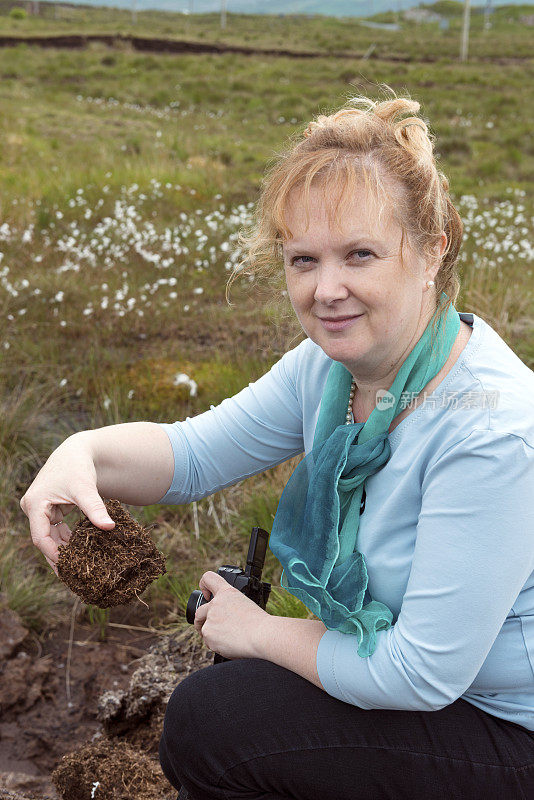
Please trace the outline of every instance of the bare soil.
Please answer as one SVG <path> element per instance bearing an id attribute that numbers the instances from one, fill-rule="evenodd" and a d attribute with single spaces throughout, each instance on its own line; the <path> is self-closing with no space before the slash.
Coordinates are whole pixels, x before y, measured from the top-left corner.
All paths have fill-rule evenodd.
<path id="1" fill-rule="evenodd" d="M 0 47 L 13 47 L 21 44 L 58 49 L 85 49 L 93 41 L 111 48 L 127 44 L 136 51 L 155 53 L 188 54 L 200 54 L 209 53 L 216 54 L 233 53 L 254 56 L 258 55 L 302 59 L 330 58 L 359 60 L 363 58 L 391 62 L 410 62 L 414 60 L 413 56 L 400 53 L 388 53 L 382 55 L 375 51 L 368 55 L 363 53 L 293 50 L 277 48 L 263 48 L 212 42 L 204 42 L 118 34 L 72 34 L 17 36 L 0 36 Z M 504 57 L 497 58 L 493 56 L 470 56 L 470 61 L 510 64 L 523 63 L 529 56 Z M 440 60 L 440 56 L 418 53 L 417 63 L 431 63 Z"/>
<path id="2" fill-rule="evenodd" d="M 213 655 L 195 639 L 159 636 L 150 629 L 150 611 L 138 602 L 112 609 L 105 641 L 99 641 L 99 629 L 87 623 L 80 607 L 72 629 L 68 620 L 39 638 L 25 629 L 17 615 L 0 604 L 0 800 L 65 800 L 91 798 L 91 789 L 98 780 L 91 766 L 91 753 L 81 750 L 87 745 L 102 747 L 106 740 L 119 748 L 110 762 L 119 778 L 123 768 L 136 777 L 136 790 L 128 796 L 175 800 L 176 792 L 166 781 L 159 766 L 157 751 L 165 705 L 174 687 L 188 674 L 213 662 Z M 74 789 L 65 780 L 58 791 L 51 778 L 65 754 L 72 754 L 76 777 L 85 772 L 89 789 L 84 793 L 79 783 Z M 110 800 L 122 797 L 114 787 L 102 781 L 93 794 L 94 800 Z M 156 793 L 143 795 L 140 791 L 146 780 L 141 774 L 158 776 L 152 783 Z M 136 769 L 132 770 L 131 758 L 136 758 Z"/>

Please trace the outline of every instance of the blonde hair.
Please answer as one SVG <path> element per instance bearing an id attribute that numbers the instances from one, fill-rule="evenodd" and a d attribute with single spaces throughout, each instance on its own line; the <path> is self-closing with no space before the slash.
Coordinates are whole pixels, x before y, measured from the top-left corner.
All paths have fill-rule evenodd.
<path id="1" fill-rule="evenodd" d="M 283 265 L 281 244 L 290 234 L 283 220 L 291 189 L 303 187 L 307 206 L 310 186 L 316 182 L 329 187 L 342 184 L 341 202 L 362 179 L 376 196 L 392 198 L 387 189 L 392 182 L 402 189 L 395 193 L 395 203 L 388 203 L 402 231 L 401 256 L 405 236 L 425 260 L 437 260 L 443 230 L 447 236 L 447 243 L 435 279 L 435 290 L 441 314 L 456 301 L 460 288 L 456 264 L 464 232 L 462 222 L 450 199 L 448 178 L 437 169 L 433 149 L 433 137 L 423 119 L 415 115 L 421 105 L 408 97 L 397 97 L 392 89 L 393 98 L 377 102 L 362 96 L 349 99 L 347 106 L 328 116 L 320 115 L 310 122 L 301 135 L 279 154 L 265 174 L 251 230 L 240 233 L 239 240 L 245 255 L 230 277 L 228 285 L 245 269 L 248 273 L 271 274 Z M 337 224 L 343 203 L 331 207 Z M 440 304 L 441 292 L 446 292 L 447 300 Z M 325 197 L 331 197 L 331 192 L 325 191 Z"/>

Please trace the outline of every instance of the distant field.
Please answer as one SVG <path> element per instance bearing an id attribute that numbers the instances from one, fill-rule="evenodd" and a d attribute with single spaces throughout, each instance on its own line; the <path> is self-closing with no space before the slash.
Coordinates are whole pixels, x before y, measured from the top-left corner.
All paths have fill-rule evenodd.
<path id="1" fill-rule="evenodd" d="M 311 18 L 304 16 L 261 16 L 228 14 L 226 28 L 221 30 L 219 14 L 189 15 L 150 11 L 138 13 L 135 25 L 130 10 L 70 6 L 41 2 L 39 16 L 17 21 L 8 17 L 11 0 L 0 0 L 0 35 L 42 35 L 46 33 L 116 33 L 187 39 L 192 41 L 229 43 L 255 47 L 322 51 L 326 53 L 345 52 L 363 54 L 374 44 L 372 58 L 409 55 L 416 60 L 422 57 L 453 59 L 459 54 L 462 4 L 443 0 L 432 7 L 448 17 L 449 29 L 443 32 L 435 22 L 420 24 L 404 20 L 394 12 L 373 16 L 374 21 L 401 23 L 400 32 L 363 27 L 357 18 L 344 19 L 323 17 Z M 534 5 L 520 6 L 503 6 L 495 10 L 491 17 L 491 28 L 485 31 L 482 9 L 474 9 L 471 14 L 469 53 L 472 58 L 530 58 L 532 51 L 532 28 L 522 23 L 521 18 L 533 13 Z"/>
<path id="2" fill-rule="evenodd" d="M 17 501 L 51 450 L 73 430 L 132 420 L 170 421 L 203 411 L 261 375 L 299 336 L 282 296 L 245 278 L 234 285 L 231 309 L 224 299 L 225 282 L 237 258 L 236 233 L 249 222 L 263 172 L 270 158 L 317 113 L 333 110 L 355 93 L 377 97 L 380 82 L 418 98 L 437 138 L 437 149 L 467 229 L 462 259 L 463 287 L 458 309 L 477 312 L 493 325 L 526 363 L 534 367 L 532 246 L 529 241 L 533 210 L 528 191 L 534 177 L 534 149 L 532 141 L 533 67 L 526 55 L 529 30 L 517 22 L 517 8 L 496 14 L 494 29 L 482 32 L 480 16 L 473 17 L 472 63 L 457 63 L 459 21 L 455 16 L 446 35 L 429 26 L 405 26 L 401 35 L 370 31 L 353 21 L 234 17 L 223 34 L 215 17 L 189 18 L 182 15 L 140 14 L 135 28 L 126 12 L 62 10 L 59 20 L 49 16 L 18 21 L 0 15 L 0 34 L 118 31 L 326 51 L 324 57 L 312 60 L 232 55 L 148 55 L 96 45 L 81 51 L 46 50 L 25 46 L 0 49 L 0 300 L 3 324 L 0 333 L 0 401 L 4 418 L 0 434 L 0 523 L 4 538 L 2 591 L 39 627 L 46 619 L 26 598 L 46 595 L 60 615 L 70 599 L 45 584 L 46 572 L 28 540 L 26 523 Z M 159 542 L 168 553 L 174 582 L 162 579 L 151 592 L 162 601 L 164 621 L 183 610 L 178 599 L 194 585 L 203 570 L 244 556 L 252 523 L 270 528 L 279 493 L 288 472 L 287 465 L 188 508 L 157 506 L 133 511 L 144 522 L 157 521 Z M 329 50 L 365 51 L 372 41 L 386 60 L 330 57 Z M 388 63 L 387 54 L 439 54 L 437 63 Z M 277 561 L 268 557 L 266 580 L 279 578 Z M 504 64 L 478 60 L 490 56 L 522 59 Z M 190 536 L 198 523 L 201 539 Z"/>

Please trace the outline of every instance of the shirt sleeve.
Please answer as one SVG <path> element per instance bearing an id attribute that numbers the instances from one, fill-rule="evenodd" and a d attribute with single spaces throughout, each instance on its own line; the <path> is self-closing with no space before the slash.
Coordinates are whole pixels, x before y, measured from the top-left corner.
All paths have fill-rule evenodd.
<path id="1" fill-rule="evenodd" d="M 534 449 L 519 436 L 487 430 L 474 430 L 471 434 L 451 447 L 426 470 L 422 483 L 422 502 L 410 575 L 397 621 L 391 628 L 378 634 L 376 649 L 370 657 L 358 657 L 356 636 L 328 630 L 320 640 L 317 655 L 317 670 L 324 689 L 334 697 L 364 709 L 438 710 L 457 700 L 473 683 L 518 595 L 534 568 Z"/>
<path id="2" fill-rule="evenodd" d="M 301 344 L 284 355 L 267 373 L 234 396 L 225 400 L 219 405 L 197 416 L 172 423 L 159 423 L 168 435 L 173 449 L 175 466 L 171 486 L 158 502 L 162 504 L 183 504 L 200 499 L 240 480 L 269 468 L 303 452 L 303 417 L 297 386 L 300 363 L 306 357 L 308 340 L 304 340 Z"/>

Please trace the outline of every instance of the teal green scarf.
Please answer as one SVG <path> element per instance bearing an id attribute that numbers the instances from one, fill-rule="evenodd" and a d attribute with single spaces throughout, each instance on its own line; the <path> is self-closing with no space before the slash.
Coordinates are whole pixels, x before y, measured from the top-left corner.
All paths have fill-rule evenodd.
<path id="1" fill-rule="evenodd" d="M 391 627 L 393 614 L 385 604 L 372 599 L 367 588 L 368 578 L 364 557 L 356 548 L 361 502 L 365 480 L 383 467 L 391 454 L 388 432 L 391 422 L 403 409 L 401 394 L 408 391 L 413 398 L 443 368 L 460 328 L 460 318 L 454 306 L 450 305 L 444 316 L 441 304 L 419 340 L 402 364 L 386 396 L 374 409 L 365 423 L 345 424 L 352 375 L 341 363 L 333 361 L 327 377 L 311 452 L 300 462 L 288 481 L 280 500 L 270 536 L 269 546 L 284 568 L 280 584 L 306 605 L 330 629 L 358 636 L 358 653 L 362 658 L 375 652 L 377 632 Z M 436 316 L 436 335 L 432 341 L 431 326 Z M 443 303 L 448 296 L 442 293 Z"/>

